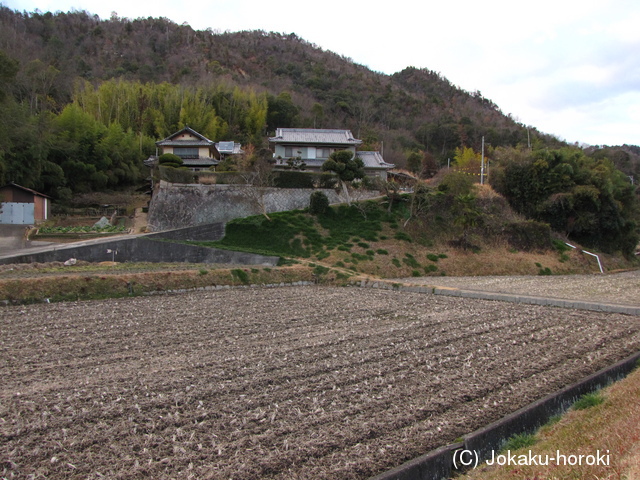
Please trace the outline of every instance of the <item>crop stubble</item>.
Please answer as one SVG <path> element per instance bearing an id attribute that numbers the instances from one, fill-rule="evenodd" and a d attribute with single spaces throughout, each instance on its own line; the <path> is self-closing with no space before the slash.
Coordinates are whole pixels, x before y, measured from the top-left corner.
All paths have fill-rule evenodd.
<path id="1" fill-rule="evenodd" d="M 5 478 L 91 479 L 96 478 L 141 479 L 365 478 L 446 443 L 632 353 L 640 346 L 640 322 L 637 317 L 399 292 L 349 288 L 303 287 L 296 288 L 244 289 L 99 301 L 0 308 L 0 470 Z"/>

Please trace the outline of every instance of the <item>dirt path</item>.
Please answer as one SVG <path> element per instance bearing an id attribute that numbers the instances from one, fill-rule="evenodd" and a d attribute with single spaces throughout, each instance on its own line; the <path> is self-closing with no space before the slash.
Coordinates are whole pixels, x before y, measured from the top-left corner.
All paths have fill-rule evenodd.
<path id="1" fill-rule="evenodd" d="M 136 234 L 143 233 L 147 233 L 148 219 L 148 213 L 143 212 L 143 208 L 136 208 L 134 214 L 132 229 L 132 233 Z"/>
<path id="2" fill-rule="evenodd" d="M 0 316 L 0 469 L 6 478 L 92 479 L 101 477 L 127 479 L 197 478 L 364 479 L 441 445 L 640 349 L 640 321 L 635 317 L 357 288 L 300 287 L 292 288 L 234 290 L 167 296 L 1 308 Z"/>

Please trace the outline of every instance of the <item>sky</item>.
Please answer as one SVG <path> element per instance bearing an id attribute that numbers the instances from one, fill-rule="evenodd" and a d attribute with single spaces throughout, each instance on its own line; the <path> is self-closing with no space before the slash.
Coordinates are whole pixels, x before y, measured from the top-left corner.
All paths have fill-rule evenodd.
<path id="1" fill-rule="evenodd" d="M 468 92 L 478 91 L 519 122 L 572 143 L 595 145 L 640 144 L 640 3 L 636 0 L 540 0 L 528 3 L 509 0 L 447 0 L 431 1 L 397 0 L 389 2 L 325 0 L 321 2 L 245 0 L 213 0 L 209 2 L 177 2 L 173 0 L 138 1 L 122 0 L 0 0 L 8 8 L 25 12 L 85 10 L 108 20 L 114 11 L 120 18 L 165 17 L 179 24 L 186 23 L 198 31 L 210 28 L 214 31 L 262 30 L 296 35 L 317 46 L 344 56 L 377 72 L 392 74 L 410 66 L 432 70 Z"/>

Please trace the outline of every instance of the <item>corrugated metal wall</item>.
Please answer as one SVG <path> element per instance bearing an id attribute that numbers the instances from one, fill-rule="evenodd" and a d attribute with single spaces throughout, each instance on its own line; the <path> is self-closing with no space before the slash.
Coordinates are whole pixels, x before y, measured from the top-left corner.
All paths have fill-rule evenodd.
<path id="1" fill-rule="evenodd" d="M 29 225 L 35 223 L 35 212 L 34 203 L 25 203 L 7 202 L 1 204 L 0 219 L 0 224 L 6 224 Z"/>

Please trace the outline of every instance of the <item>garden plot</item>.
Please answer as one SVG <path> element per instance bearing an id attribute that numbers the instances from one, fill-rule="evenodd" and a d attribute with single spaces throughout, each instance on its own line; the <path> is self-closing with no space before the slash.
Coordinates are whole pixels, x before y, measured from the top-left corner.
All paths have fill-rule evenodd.
<path id="1" fill-rule="evenodd" d="M 352 288 L 292 287 L 243 289 L 86 302 L 0 308 L 0 476 L 7 478 L 90 479 L 153 479 L 176 478 L 213 479 L 364 479 L 453 440 L 632 353 L 640 348 L 640 322 L 637 317 L 399 292 Z"/>

